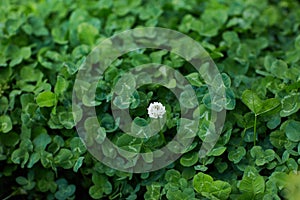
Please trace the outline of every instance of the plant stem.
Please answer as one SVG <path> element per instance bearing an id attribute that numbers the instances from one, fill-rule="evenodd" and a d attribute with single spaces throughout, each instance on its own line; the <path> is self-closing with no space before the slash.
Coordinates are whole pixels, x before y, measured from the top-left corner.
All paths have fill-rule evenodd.
<path id="1" fill-rule="evenodd" d="M 255 113 L 254 126 L 254 132 L 253 136 L 254 146 L 256 146 L 256 132 L 257 120 L 257 116 Z"/>
<path id="2" fill-rule="evenodd" d="M 161 124 L 161 119 L 158 119 L 159 125 L 159 129 L 160 127 L 159 133 L 162 139 L 164 144 L 166 144 L 166 140 L 164 135 L 162 131 L 160 130 L 162 129 Z"/>
<path id="3" fill-rule="evenodd" d="M 8 196 L 1 200 L 7 200 L 13 197 L 14 196 L 19 195 L 23 195 L 27 194 L 25 190 L 20 188 L 19 188 L 13 192 Z"/>

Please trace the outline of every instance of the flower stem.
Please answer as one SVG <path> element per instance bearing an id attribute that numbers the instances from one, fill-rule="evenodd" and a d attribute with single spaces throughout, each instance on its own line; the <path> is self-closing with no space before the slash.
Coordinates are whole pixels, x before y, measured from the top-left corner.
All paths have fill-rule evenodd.
<path id="1" fill-rule="evenodd" d="M 162 139 L 164 144 L 166 144 L 166 140 L 164 135 L 162 131 L 161 132 L 162 126 L 161 128 L 162 123 L 161 125 L 161 120 L 162 119 L 158 118 L 159 126 L 159 130 L 160 128 L 159 132 L 160 136 Z"/>

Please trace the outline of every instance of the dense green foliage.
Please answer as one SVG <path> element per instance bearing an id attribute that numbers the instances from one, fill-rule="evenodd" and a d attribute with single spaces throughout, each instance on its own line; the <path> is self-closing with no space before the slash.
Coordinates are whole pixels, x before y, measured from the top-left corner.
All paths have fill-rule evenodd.
<path id="1" fill-rule="evenodd" d="M 126 199 L 130 200 L 144 198 L 149 200 L 162 199 L 178 200 L 205 199 L 255 199 L 259 200 L 286 199 L 299 199 L 299 189 L 300 179 L 298 174 L 300 149 L 300 2 L 293 0 L 158 0 L 153 1 L 131 0 L 102 0 L 98 1 L 70 0 L 0 0 L 0 199 L 12 197 L 20 200 L 22 194 L 26 199 Z M 222 134 L 213 150 L 204 158 L 199 159 L 198 152 L 210 122 L 206 119 L 210 114 L 210 105 L 207 86 L 190 65 L 177 55 L 161 50 L 141 50 L 128 53 L 117 60 L 110 66 L 97 86 L 97 94 L 92 106 L 96 106 L 98 118 L 90 118 L 86 124 L 86 131 L 97 134 L 99 145 L 107 136 L 119 146 L 146 152 L 161 148 L 175 135 L 179 116 L 175 114 L 180 110 L 180 106 L 189 107 L 188 94 L 178 99 L 166 88 L 153 85 L 142 87 L 126 103 L 124 99 L 114 100 L 115 105 L 124 105 L 130 108 L 130 113 L 138 124 L 146 123 L 148 105 L 150 101 L 160 101 L 165 105 L 168 114 L 166 125 L 160 133 L 150 138 L 136 139 L 121 133 L 111 114 L 110 107 L 112 98 L 111 89 L 122 75 L 132 67 L 152 62 L 165 64 L 174 68 L 186 77 L 194 88 L 200 103 L 201 126 L 191 146 L 183 156 L 168 167 L 150 173 L 134 174 L 117 171 L 102 164 L 91 156 L 77 134 L 72 109 L 72 91 L 76 73 L 90 51 L 101 41 L 120 31 L 142 26 L 152 26 L 163 27 L 179 31 L 198 41 L 209 53 L 220 70 L 226 89 L 227 102 L 226 106 L 227 112 L 226 121 Z M 102 130 L 95 130 L 93 120 L 99 120 Z M 82 82 L 82 89 L 87 90 L 92 86 L 87 82 Z M 177 84 L 170 80 L 170 85 Z M 91 104 L 83 99 L 84 104 Z"/>

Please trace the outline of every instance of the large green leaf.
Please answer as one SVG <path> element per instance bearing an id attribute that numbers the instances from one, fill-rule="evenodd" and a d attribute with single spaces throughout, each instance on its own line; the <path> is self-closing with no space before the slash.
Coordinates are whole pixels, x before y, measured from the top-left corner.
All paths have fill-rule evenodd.
<path id="1" fill-rule="evenodd" d="M 238 185 L 238 187 L 241 192 L 246 194 L 253 199 L 260 199 L 265 190 L 265 182 L 264 178 L 257 173 L 256 169 L 252 167 L 249 167 L 245 170 L 243 178 Z"/>
<path id="2" fill-rule="evenodd" d="M 228 199 L 229 196 L 231 192 L 231 187 L 229 183 L 222 181 L 219 180 L 215 181 L 214 181 L 212 177 L 208 175 L 201 172 L 197 174 L 196 174 L 193 179 L 193 185 L 195 190 L 202 195 L 208 198 L 213 199 L 219 199 L 223 200 Z"/>
<path id="3" fill-rule="evenodd" d="M 257 115 L 259 112 L 263 107 L 263 102 L 258 96 L 256 93 L 250 90 L 245 90 L 242 95 L 242 100 L 245 105 L 255 114 Z"/>
<path id="4" fill-rule="evenodd" d="M 276 108 L 280 105 L 280 101 L 279 100 L 275 98 L 271 98 L 266 100 L 261 100 L 257 94 L 253 91 L 249 90 L 245 90 L 242 95 L 242 100 L 245 105 L 256 115 L 260 115 L 268 112 Z"/>
<path id="5" fill-rule="evenodd" d="M 267 99 L 263 102 L 263 106 L 262 109 L 256 114 L 260 115 L 268 112 L 273 110 L 279 106 L 280 105 L 280 101 L 278 99 L 274 98 L 269 98 L 271 99 Z"/>

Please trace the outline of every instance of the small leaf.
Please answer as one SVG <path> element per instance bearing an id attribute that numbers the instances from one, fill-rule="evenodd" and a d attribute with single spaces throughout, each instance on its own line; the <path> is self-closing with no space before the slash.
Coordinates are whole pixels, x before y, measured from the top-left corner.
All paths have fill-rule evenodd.
<path id="1" fill-rule="evenodd" d="M 239 146 L 238 148 L 233 150 L 229 152 L 228 157 L 229 160 L 234 162 L 234 164 L 236 164 L 240 162 L 242 158 L 246 155 L 246 151 L 244 147 Z"/>
<path id="2" fill-rule="evenodd" d="M 280 116 L 282 117 L 286 117 L 297 112 L 300 108 L 300 95 L 298 92 L 297 94 L 293 94 L 286 96 L 281 100 L 282 106 L 282 110 L 280 112 Z"/>
<path id="3" fill-rule="evenodd" d="M 66 80 L 66 79 L 61 76 L 58 76 L 57 79 L 54 90 L 54 93 L 57 95 L 63 95 L 64 93 L 67 89 L 69 84 Z"/>
<path id="4" fill-rule="evenodd" d="M 0 132 L 7 133 L 12 130 L 12 122 L 10 117 L 6 115 L 2 116 L 0 116 Z"/>
<path id="5" fill-rule="evenodd" d="M 159 200 L 161 195 L 161 187 L 160 183 L 155 182 L 150 185 L 146 185 L 146 189 L 147 189 L 146 193 L 144 195 L 144 199 L 147 200 Z"/>
<path id="6" fill-rule="evenodd" d="M 85 157 L 79 157 L 73 167 L 73 171 L 76 172 L 78 172 L 78 169 L 82 166 L 84 158 Z"/>
<path id="7" fill-rule="evenodd" d="M 75 137 L 71 139 L 70 143 L 70 147 L 73 153 L 78 153 L 80 155 L 86 152 L 86 148 L 84 144 L 80 138 L 79 137 Z"/>
<path id="8" fill-rule="evenodd" d="M 191 109 L 196 107 L 198 103 L 196 96 L 193 89 L 192 88 L 186 87 L 186 88 L 180 95 L 179 102 L 180 100 L 180 105 L 185 107 Z"/>
<path id="9" fill-rule="evenodd" d="M 23 150 L 24 149 L 19 148 L 19 149 L 14 150 L 11 156 L 11 161 L 12 159 L 13 163 L 17 164 L 21 164 L 21 167 L 25 167 L 24 166 L 27 162 L 29 158 L 29 154 L 28 152 Z"/>
<path id="10" fill-rule="evenodd" d="M 293 142 L 299 142 L 300 140 L 300 122 L 293 120 L 289 120 L 291 121 L 288 121 L 286 126 L 285 129 L 285 133 L 288 139 Z"/>
<path id="11" fill-rule="evenodd" d="M 46 133 L 42 133 L 38 135 L 33 141 L 33 143 L 35 147 L 35 151 L 39 152 L 40 151 L 45 150 L 46 146 L 51 142 L 51 137 Z"/>
<path id="12" fill-rule="evenodd" d="M 105 194 L 110 194 L 112 191 L 112 186 L 110 182 L 108 181 L 106 176 L 101 174 L 95 173 L 93 173 L 92 180 L 95 185 L 91 187 L 90 186 L 89 193 L 94 199 L 98 199 L 102 197 Z"/>
<path id="13" fill-rule="evenodd" d="M 167 171 L 165 175 L 165 180 L 169 182 L 174 182 L 176 183 L 181 177 L 180 173 L 176 170 L 175 169 L 171 169 Z"/>
<path id="14" fill-rule="evenodd" d="M 192 152 L 187 154 L 186 154 L 181 157 L 180 162 L 182 166 L 187 167 L 188 167 L 192 166 L 198 162 L 198 157 L 199 159 L 198 152 Z"/>
<path id="15" fill-rule="evenodd" d="M 288 71 L 288 67 L 286 62 L 282 60 L 275 60 L 272 64 L 270 70 L 270 72 L 276 76 L 277 77 L 282 79 L 286 78 L 286 72 Z"/>
<path id="16" fill-rule="evenodd" d="M 75 193 L 76 187 L 76 186 L 72 184 L 68 185 L 67 181 L 64 179 L 60 179 L 56 181 L 56 182 L 58 186 L 59 190 L 55 192 L 55 198 L 59 200 L 63 200 L 68 199 Z"/>
<path id="17" fill-rule="evenodd" d="M 35 152 L 31 154 L 30 157 L 30 158 L 27 165 L 28 168 L 32 168 L 34 164 L 38 162 L 40 159 L 40 153 Z"/>
<path id="18" fill-rule="evenodd" d="M 28 184 L 28 180 L 24 177 L 20 176 L 16 178 L 16 182 L 21 185 L 25 185 Z"/>
<path id="19" fill-rule="evenodd" d="M 78 36 L 79 40 L 88 45 L 93 45 L 97 35 L 99 34 L 98 29 L 94 26 L 88 23 L 84 22 L 79 25 L 77 29 L 78 32 Z"/>
<path id="20" fill-rule="evenodd" d="M 102 188 L 96 185 L 94 185 L 90 187 L 89 190 L 89 195 L 94 199 L 101 199 L 103 197 L 103 193 Z"/>
<path id="21" fill-rule="evenodd" d="M 202 86 L 203 84 L 201 80 L 200 81 L 200 77 L 199 73 L 194 72 L 194 73 L 189 74 L 186 76 L 187 80 L 191 83 L 191 85 L 198 87 Z"/>
<path id="22" fill-rule="evenodd" d="M 54 162 L 58 164 L 61 164 L 66 161 L 69 161 L 73 156 L 72 152 L 68 149 L 66 149 L 62 148 L 59 152 L 54 158 Z"/>
<path id="23" fill-rule="evenodd" d="M 208 153 L 208 156 L 219 156 L 223 154 L 225 152 L 226 148 L 227 147 L 218 147 L 216 148 L 215 148 Z"/>
<path id="24" fill-rule="evenodd" d="M 36 100 L 37 104 L 41 107 L 51 107 L 55 105 L 56 105 L 57 101 L 56 95 L 50 91 L 46 91 L 41 93 L 37 96 Z"/>
<path id="25" fill-rule="evenodd" d="M 283 149 L 286 143 L 288 143 L 287 138 L 284 133 L 283 131 L 277 130 L 273 132 L 270 135 L 270 141 L 273 146 L 279 149 Z"/>

